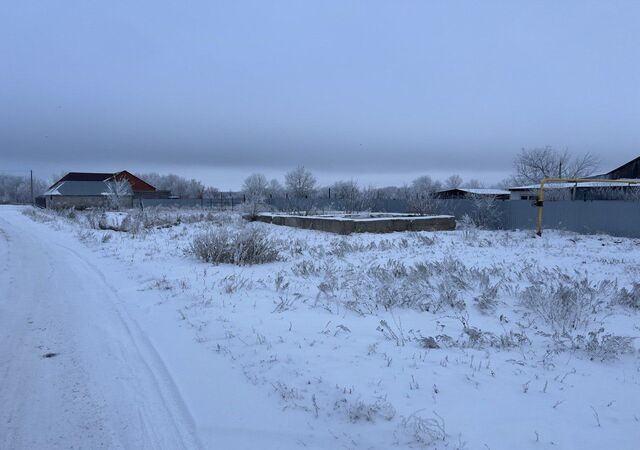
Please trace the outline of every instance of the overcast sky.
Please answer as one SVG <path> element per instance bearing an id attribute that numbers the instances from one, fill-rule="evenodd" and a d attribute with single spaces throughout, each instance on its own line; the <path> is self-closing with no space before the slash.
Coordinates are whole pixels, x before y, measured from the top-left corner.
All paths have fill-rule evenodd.
<path id="1" fill-rule="evenodd" d="M 599 156 L 605 171 L 640 155 L 640 1 L 348 1 L 136 0 L 95 2 L 7 0 L 0 7 L 0 170 L 19 171 L 33 167 L 44 176 L 64 170 L 155 170 L 197 177 L 220 188 L 237 188 L 247 174 L 258 171 L 276 177 L 300 163 L 313 170 L 325 184 L 337 178 L 353 178 L 365 184 L 401 184 L 422 173 L 441 178 L 453 173 L 494 182 L 508 174 L 513 156 L 519 149 L 549 145 L 578 153 L 591 152 Z"/>

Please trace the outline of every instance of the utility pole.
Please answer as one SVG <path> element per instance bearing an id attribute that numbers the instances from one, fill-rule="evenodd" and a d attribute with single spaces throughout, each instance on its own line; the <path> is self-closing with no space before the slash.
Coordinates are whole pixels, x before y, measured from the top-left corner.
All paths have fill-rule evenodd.
<path id="1" fill-rule="evenodd" d="M 562 178 L 562 161 L 560 161 L 559 166 L 558 178 Z"/>
<path id="2" fill-rule="evenodd" d="M 32 206 L 34 206 L 34 198 L 33 179 L 33 170 L 30 170 L 30 184 L 31 202 Z"/>

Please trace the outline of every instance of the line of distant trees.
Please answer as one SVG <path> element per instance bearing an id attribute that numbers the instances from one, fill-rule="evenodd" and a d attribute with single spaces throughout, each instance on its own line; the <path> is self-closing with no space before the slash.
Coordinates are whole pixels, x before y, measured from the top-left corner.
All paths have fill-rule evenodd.
<path id="1" fill-rule="evenodd" d="M 422 213 L 431 210 L 433 194 L 441 189 L 452 189 L 460 187 L 475 188 L 484 187 L 479 180 L 470 180 L 466 182 L 458 175 L 452 175 L 442 182 L 433 179 L 427 175 L 421 176 L 415 179 L 409 184 L 398 186 L 377 187 L 371 186 L 360 186 L 356 180 L 341 180 L 327 186 L 320 186 L 315 176 L 302 165 L 285 174 L 283 185 L 276 179 L 268 180 L 264 174 L 256 173 L 248 176 L 244 181 L 242 190 L 249 208 L 254 212 L 267 207 L 272 198 L 286 198 L 287 208 L 292 211 L 307 212 L 313 208 L 313 200 L 321 197 L 332 199 L 332 205 L 337 209 L 349 212 L 366 210 L 370 208 L 375 199 L 406 199 L 413 211 Z"/>
<path id="2" fill-rule="evenodd" d="M 0 203 L 3 204 L 29 203 L 32 201 L 31 196 L 31 181 L 28 175 L 23 176 L 17 175 L 0 174 Z M 38 178 L 33 178 L 33 186 L 34 196 L 39 195 L 47 189 L 47 185 L 46 182 Z"/>
<path id="3" fill-rule="evenodd" d="M 276 179 L 269 180 L 264 174 L 256 173 L 248 176 L 244 181 L 242 190 L 247 202 L 255 210 L 262 207 L 271 198 L 286 198 L 292 210 L 308 208 L 309 199 L 320 196 L 333 198 L 335 206 L 346 211 L 356 211 L 365 209 L 372 199 L 406 199 L 412 202 L 411 208 L 419 212 L 428 211 L 430 199 L 436 191 L 444 189 L 467 188 L 482 188 L 486 186 L 477 179 L 464 180 L 456 173 L 442 181 L 433 179 L 427 175 L 416 178 L 409 184 L 382 187 L 362 186 L 355 180 L 340 180 L 328 186 L 319 186 L 316 178 L 306 167 L 300 166 L 285 174 L 283 183 Z M 543 177 L 582 177 L 590 175 L 598 168 L 599 162 L 592 154 L 572 155 L 567 151 L 559 151 L 550 147 L 522 149 L 515 157 L 513 163 L 513 175 L 492 187 L 506 188 L 510 186 L 538 183 Z M 208 186 L 197 180 L 185 178 L 175 174 L 162 174 L 151 172 L 137 175 L 160 190 L 170 190 L 171 194 L 183 198 L 216 198 L 220 192 L 217 188 Z M 0 203 L 27 203 L 31 201 L 29 176 L 4 175 L 0 174 Z M 41 195 L 48 186 L 61 177 L 57 177 L 48 183 L 41 179 L 34 177 L 34 195 Z"/>
<path id="4" fill-rule="evenodd" d="M 175 174 L 159 174 L 155 172 L 137 174 L 136 176 L 149 183 L 159 190 L 166 190 L 170 191 L 172 196 L 176 196 L 182 198 L 215 198 L 219 193 L 218 189 L 210 186 L 206 186 L 198 180 L 194 179 L 188 179 Z"/>
<path id="5" fill-rule="evenodd" d="M 463 180 L 460 175 L 454 174 L 442 181 L 433 179 L 427 175 L 420 176 L 409 184 L 383 187 L 361 186 L 354 180 L 345 180 L 337 181 L 329 186 L 319 186 L 314 175 L 302 165 L 285 174 L 283 186 L 277 179 L 268 180 L 263 174 L 257 173 L 248 176 L 244 181 L 242 190 L 246 198 L 247 203 L 253 211 L 267 207 L 270 199 L 276 197 L 286 197 L 288 210 L 303 212 L 313 208 L 313 199 L 318 197 L 333 198 L 332 205 L 337 209 L 347 211 L 360 211 L 368 209 L 374 199 L 406 199 L 410 210 L 419 213 L 427 213 L 435 211 L 434 193 L 440 190 L 462 188 L 474 189 L 487 187 L 478 179 Z M 561 151 L 548 147 L 523 149 L 514 158 L 512 175 L 499 183 L 490 187 L 505 189 L 512 186 L 535 184 L 545 177 L 578 178 L 592 175 L 599 165 L 599 160 L 589 153 L 575 156 L 566 151 Z"/>

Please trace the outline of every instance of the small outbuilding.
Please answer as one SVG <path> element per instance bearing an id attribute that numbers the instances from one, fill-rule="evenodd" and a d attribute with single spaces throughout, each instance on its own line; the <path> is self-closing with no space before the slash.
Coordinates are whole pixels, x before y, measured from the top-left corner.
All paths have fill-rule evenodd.
<path id="1" fill-rule="evenodd" d="M 491 198 L 499 200 L 509 200 L 510 192 L 506 190 L 496 189 L 474 188 L 455 188 L 453 189 L 447 189 L 436 192 L 435 197 L 442 199 L 459 199 L 482 198 Z"/>
<path id="2" fill-rule="evenodd" d="M 582 182 L 545 183 L 545 200 L 613 200 L 636 199 L 640 198 L 640 187 L 636 184 L 611 181 L 612 182 L 600 181 L 586 181 Z M 540 189 L 540 184 L 531 184 L 533 185 L 518 186 L 509 188 L 511 200 L 536 200 Z M 640 181 L 636 179 L 627 181 Z"/>

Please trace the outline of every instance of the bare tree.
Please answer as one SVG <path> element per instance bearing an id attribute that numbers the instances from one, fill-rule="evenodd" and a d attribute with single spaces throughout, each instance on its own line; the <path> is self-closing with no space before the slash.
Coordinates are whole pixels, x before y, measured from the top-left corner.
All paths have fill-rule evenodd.
<path id="1" fill-rule="evenodd" d="M 298 198 L 302 198 L 307 197 L 312 194 L 316 186 L 316 179 L 311 172 L 304 168 L 304 166 L 300 166 L 285 175 L 285 183 L 286 189 L 291 196 Z"/>
<path id="2" fill-rule="evenodd" d="M 285 175 L 285 185 L 288 198 L 289 210 L 309 214 L 313 209 L 313 203 L 312 196 L 315 190 L 316 184 L 316 179 L 313 174 L 302 166 L 300 166 Z"/>
<path id="3" fill-rule="evenodd" d="M 166 190 L 171 191 L 171 194 L 183 198 L 203 198 L 210 193 L 204 185 L 199 181 L 195 179 L 188 179 L 175 174 L 160 174 L 154 172 L 142 174 L 138 176 L 160 190 Z"/>
<path id="4" fill-rule="evenodd" d="M 284 191 L 284 189 L 280 182 L 276 179 L 274 178 L 269 182 L 268 189 L 268 195 L 275 197 L 282 196 Z"/>
<path id="5" fill-rule="evenodd" d="M 418 214 L 437 214 L 440 212 L 443 203 L 441 199 L 436 198 L 433 192 L 423 194 L 417 193 L 413 194 L 408 200 L 407 205 L 410 212 Z"/>
<path id="6" fill-rule="evenodd" d="M 450 176 L 444 181 L 444 185 L 445 189 L 456 189 L 462 186 L 463 182 L 463 180 L 459 175 L 455 174 Z"/>
<path id="7" fill-rule="evenodd" d="M 425 175 L 414 179 L 411 185 L 411 190 L 408 201 L 408 206 L 411 212 L 419 214 L 433 214 L 437 213 L 441 203 L 434 195 L 442 186 L 440 182 L 432 180 L 429 176 Z"/>
<path id="8" fill-rule="evenodd" d="M 204 189 L 202 193 L 202 197 L 206 199 L 218 198 L 220 192 L 217 188 L 209 186 L 205 188 Z"/>
<path id="9" fill-rule="evenodd" d="M 480 189 L 484 188 L 484 184 L 479 180 L 475 179 L 471 179 L 464 183 L 464 187 L 470 189 Z"/>
<path id="10" fill-rule="evenodd" d="M 420 194 L 422 195 L 427 194 L 431 194 L 441 189 L 443 187 L 439 181 L 434 181 L 429 175 L 425 175 L 417 178 L 412 181 L 411 188 L 414 194 Z"/>
<path id="11" fill-rule="evenodd" d="M 348 181 L 338 181 L 331 186 L 331 190 L 333 199 L 333 204 L 338 209 L 348 212 L 355 212 L 364 211 L 370 209 L 372 205 L 372 201 L 375 196 L 375 192 L 372 188 L 368 188 L 365 190 L 360 189 L 357 182 L 353 180 Z"/>
<path id="12" fill-rule="evenodd" d="M 567 150 L 560 152 L 548 146 L 543 148 L 523 149 L 516 157 L 514 161 L 514 172 L 513 181 L 517 184 L 537 184 L 544 178 L 554 177 L 563 178 L 579 178 L 591 175 L 599 167 L 599 162 L 597 158 L 589 153 L 579 156 L 572 156 Z"/>
<path id="13" fill-rule="evenodd" d="M 21 176 L 0 174 L 0 203 L 31 203 L 31 188 L 29 176 Z M 45 182 L 35 177 L 33 180 L 34 195 L 39 195 L 47 189 Z"/>
<path id="14" fill-rule="evenodd" d="M 268 183 L 267 179 L 264 175 L 259 173 L 256 173 L 249 176 L 244 180 L 243 187 L 243 191 L 248 201 L 263 201 L 266 196 L 268 188 Z"/>
<path id="15" fill-rule="evenodd" d="M 471 219 L 476 226 L 483 228 L 495 228 L 501 225 L 502 214 L 501 203 L 493 196 L 472 195 L 470 198 L 473 200 L 473 209 L 471 215 Z"/>
<path id="16" fill-rule="evenodd" d="M 131 186 L 127 180 L 123 179 L 113 179 L 106 182 L 107 190 L 106 196 L 108 205 L 111 209 L 118 210 L 123 206 L 125 198 L 132 196 L 132 190 Z"/>
<path id="17" fill-rule="evenodd" d="M 268 183 L 267 178 L 262 174 L 256 173 L 251 175 L 250 175 L 244 180 L 243 187 L 243 192 L 246 198 L 247 205 L 251 208 L 251 213 L 255 215 L 265 202 L 268 191 Z"/>
<path id="18" fill-rule="evenodd" d="M 516 186 L 514 185 L 519 184 L 514 181 L 513 177 L 508 177 L 492 185 L 493 188 L 498 189 L 507 190 L 511 187 Z"/>

